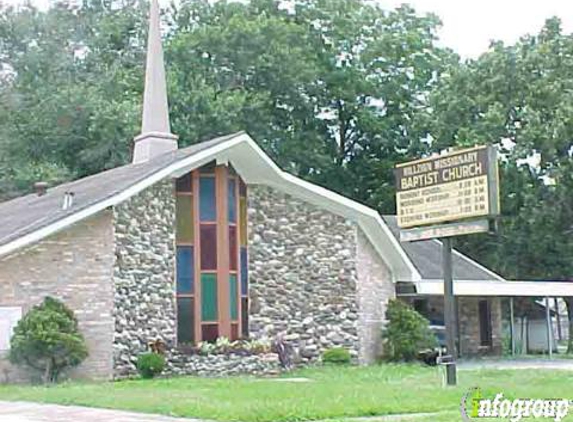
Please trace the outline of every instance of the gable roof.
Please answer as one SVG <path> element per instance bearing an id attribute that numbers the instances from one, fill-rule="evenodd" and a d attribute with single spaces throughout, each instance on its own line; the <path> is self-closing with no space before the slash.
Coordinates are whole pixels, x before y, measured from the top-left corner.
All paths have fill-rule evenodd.
<path id="1" fill-rule="evenodd" d="M 161 155 L 147 162 L 123 166 L 52 188 L 43 196 L 32 194 L 0 204 L 0 257 L 33 243 L 107 208 L 122 202 L 150 186 L 168 177 L 178 177 L 213 160 L 220 164 L 230 162 L 248 184 L 259 184 L 273 187 L 356 222 L 382 258 L 390 268 L 395 280 L 419 281 L 421 276 L 388 227 L 376 211 L 336 193 L 298 178 L 281 170 L 245 132 L 239 132 Z M 74 202 L 72 207 L 66 210 L 62 208 L 64 193 L 74 191 Z"/>
<path id="2" fill-rule="evenodd" d="M 400 242 L 403 249 L 416 268 L 419 272 L 423 280 L 443 280 L 442 253 L 442 244 L 438 239 L 427 240 L 412 242 Z M 466 281 L 472 280 L 481 281 L 506 281 L 502 277 L 474 261 L 465 255 L 454 249 L 452 256 L 453 277 L 455 280 Z M 400 236 L 400 230 L 397 224 L 397 218 L 393 215 L 386 215 L 382 217 L 387 224 L 395 237 L 399 242 Z"/>

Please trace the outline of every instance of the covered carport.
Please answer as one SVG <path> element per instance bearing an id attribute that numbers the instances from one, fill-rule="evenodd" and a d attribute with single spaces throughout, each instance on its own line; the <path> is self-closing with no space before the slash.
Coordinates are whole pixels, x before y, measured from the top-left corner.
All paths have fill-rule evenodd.
<path id="1" fill-rule="evenodd" d="M 501 353 L 501 301 L 507 301 L 509 309 L 511 348 L 515 354 L 516 336 L 514 310 L 514 298 L 543 298 L 545 303 L 547 334 L 547 346 L 553 344 L 551 314 L 548 304 L 551 298 L 573 296 L 573 283 L 552 281 L 509 281 L 458 251 L 454 250 L 452 258 L 453 268 L 454 290 L 457 306 L 458 324 L 457 331 L 459 352 L 468 351 L 473 355 L 488 351 L 495 354 Z M 421 276 L 416 280 L 396 280 L 396 295 L 411 303 L 414 307 L 423 300 L 430 301 L 436 309 L 443 300 L 444 288 L 442 264 L 442 243 L 437 240 L 424 240 L 415 242 L 400 242 L 401 247 Z M 399 240 L 400 236 L 395 216 L 383 216 L 395 237 Z M 439 308 L 432 312 L 432 308 L 421 311 L 433 324 L 432 317 L 441 313 Z M 493 338 L 488 350 L 487 343 L 488 336 Z M 480 323 L 487 318 L 491 320 L 489 325 Z M 474 342 L 475 347 L 469 347 L 464 342 Z M 551 354 L 554 347 L 547 347 Z"/>

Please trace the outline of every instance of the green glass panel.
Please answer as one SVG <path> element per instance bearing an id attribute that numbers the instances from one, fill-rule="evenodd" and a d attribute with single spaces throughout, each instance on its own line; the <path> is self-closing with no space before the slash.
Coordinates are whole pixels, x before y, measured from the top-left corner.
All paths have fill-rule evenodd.
<path id="1" fill-rule="evenodd" d="M 193 243 L 193 218 L 192 195 L 178 195 L 177 198 L 177 241 L 185 243 Z"/>
<path id="2" fill-rule="evenodd" d="M 229 301 L 230 305 L 230 318 L 234 321 L 238 319 L 238 288 L 237 277 L 234 273 L 229 276 L 230 289 L 229 287 L 230 297 Z"/>
<path id="3" fill-rule="evenodd" d="M 217 307 L 217 279 L 216 274 L 207 274 L 203 273 L 201 276 L 201 294 L 202 298 L 201 303 L 201 309 L 202 321 L 217 321 L 218 316 Z"/>

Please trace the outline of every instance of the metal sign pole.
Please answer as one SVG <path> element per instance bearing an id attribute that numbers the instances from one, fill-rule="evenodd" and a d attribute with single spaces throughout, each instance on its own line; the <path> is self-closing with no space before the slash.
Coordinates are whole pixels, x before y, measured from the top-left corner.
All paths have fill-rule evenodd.
<path id="1" fill-rule="evenodd" d="M 447 385 L 457 385 L 456 366 L 457 353 L 455 340 L 456 338 L 456 322 L 455 307 L 453 285 L 452 256 L 452 239 L 447 237 L 442 239 L 443 251 L 443 264 L 444 286 L 444 316 L 446 332 L 446 341 L 448 352 L 451 356 L 452 362 L 446 366 L 447 376 Z"/>

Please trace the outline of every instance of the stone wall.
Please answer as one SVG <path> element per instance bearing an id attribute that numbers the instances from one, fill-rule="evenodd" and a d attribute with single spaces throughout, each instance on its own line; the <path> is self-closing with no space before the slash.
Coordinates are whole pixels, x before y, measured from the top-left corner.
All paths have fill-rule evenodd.
<path id="1" fill-rule="evenodd" d="M 249 330 L 251 338 L 272 337 L 282 333 L 293 348 L 296 355 L 303 362 L 315 360 L 323 350 L 335 346 L 347 347 L 356 359 L 359 352 L 358 321 L 356 237 L 358 228 L 350 221 L 271 188 L 260 186 L 249 186 L 249 295 L 250 299 Z"/>
<path id="2" fill-rule="evenodd" d="M 381 341 L 381 335 L 385 320 L 385 315 L 388 301 L 395 297 L 395 288 L 389 268 L 383 261 L 370 242 L 362 232 L 358 229 L 357 243 L 358 273 L 358 288 L 359 320 L 358 331 L 360 342 L 360 362 L 366 364 L 372 363 L 382 354 Z"/>
<path id="3" fill-rule="evenodd" d="M 175 199 L 173 181 L 165 180 L 153 186 L 115 207 L 114 214 L 116 264 L 114 268 L 115 302 L 115 315 L 114 362 L 116 378 L 135 373 L 135 363 L 139 354 L 148 351 L 148 345 L 150 341 L 161 339 L 171 348 L 176 344 L 175 269 Z"/>
<path id="4" fill-rule="evenodd" d="M 167 364 L 163 375 L 173 375 L 177 376 L 188 375 L 214 377 L 223 377 L 227 376 L 245 374 L 262 376 L 263 375 L 275 375 L 281 372 L 277 355 L 273 353 L 253 355 L 233 354 L 218 354 L 206 355 L 192 354 L 180 352 L 176 349 L 169 350 L 167 358 Z"/>
<path id="5" fill-rule="evenodd" d="M 89 357 L 69 374 L 74 378 L 109 379 L 112 374 L 112 347 L 114 324 L 112 313 L 113 293 L 111 281 L 114 261 L 113 246 L 112 215 L 110 211 L 103 211 L 93 217 L 78 223 L 31 246 L 6 257 L 0 258 L 0 306 L 21 307 L 23 315 L 33 306 L 43 301 L 46 296 L 51 296 L 62 300 L 75 314 L 79 322 L 79 327 L 87 342 L 89 353 Z M 22 382 L 30 381 L 30 376 L 38 376 L 11 365 L 0 356 L 0 382 Z"/>
<path id="6" fill-rule="evenodd" d="M 502 323 L 501 298 L 460 297 L 458 300 L 458 312 L 460 336 L 460 349 L 462 356 L 495 355 L 500 355 L 502 351 Z M 480 346 L 480 338 L 479 304 L 479 300 L 489 300 L 491 309 L 492 331 L 492 348 Z"/>

